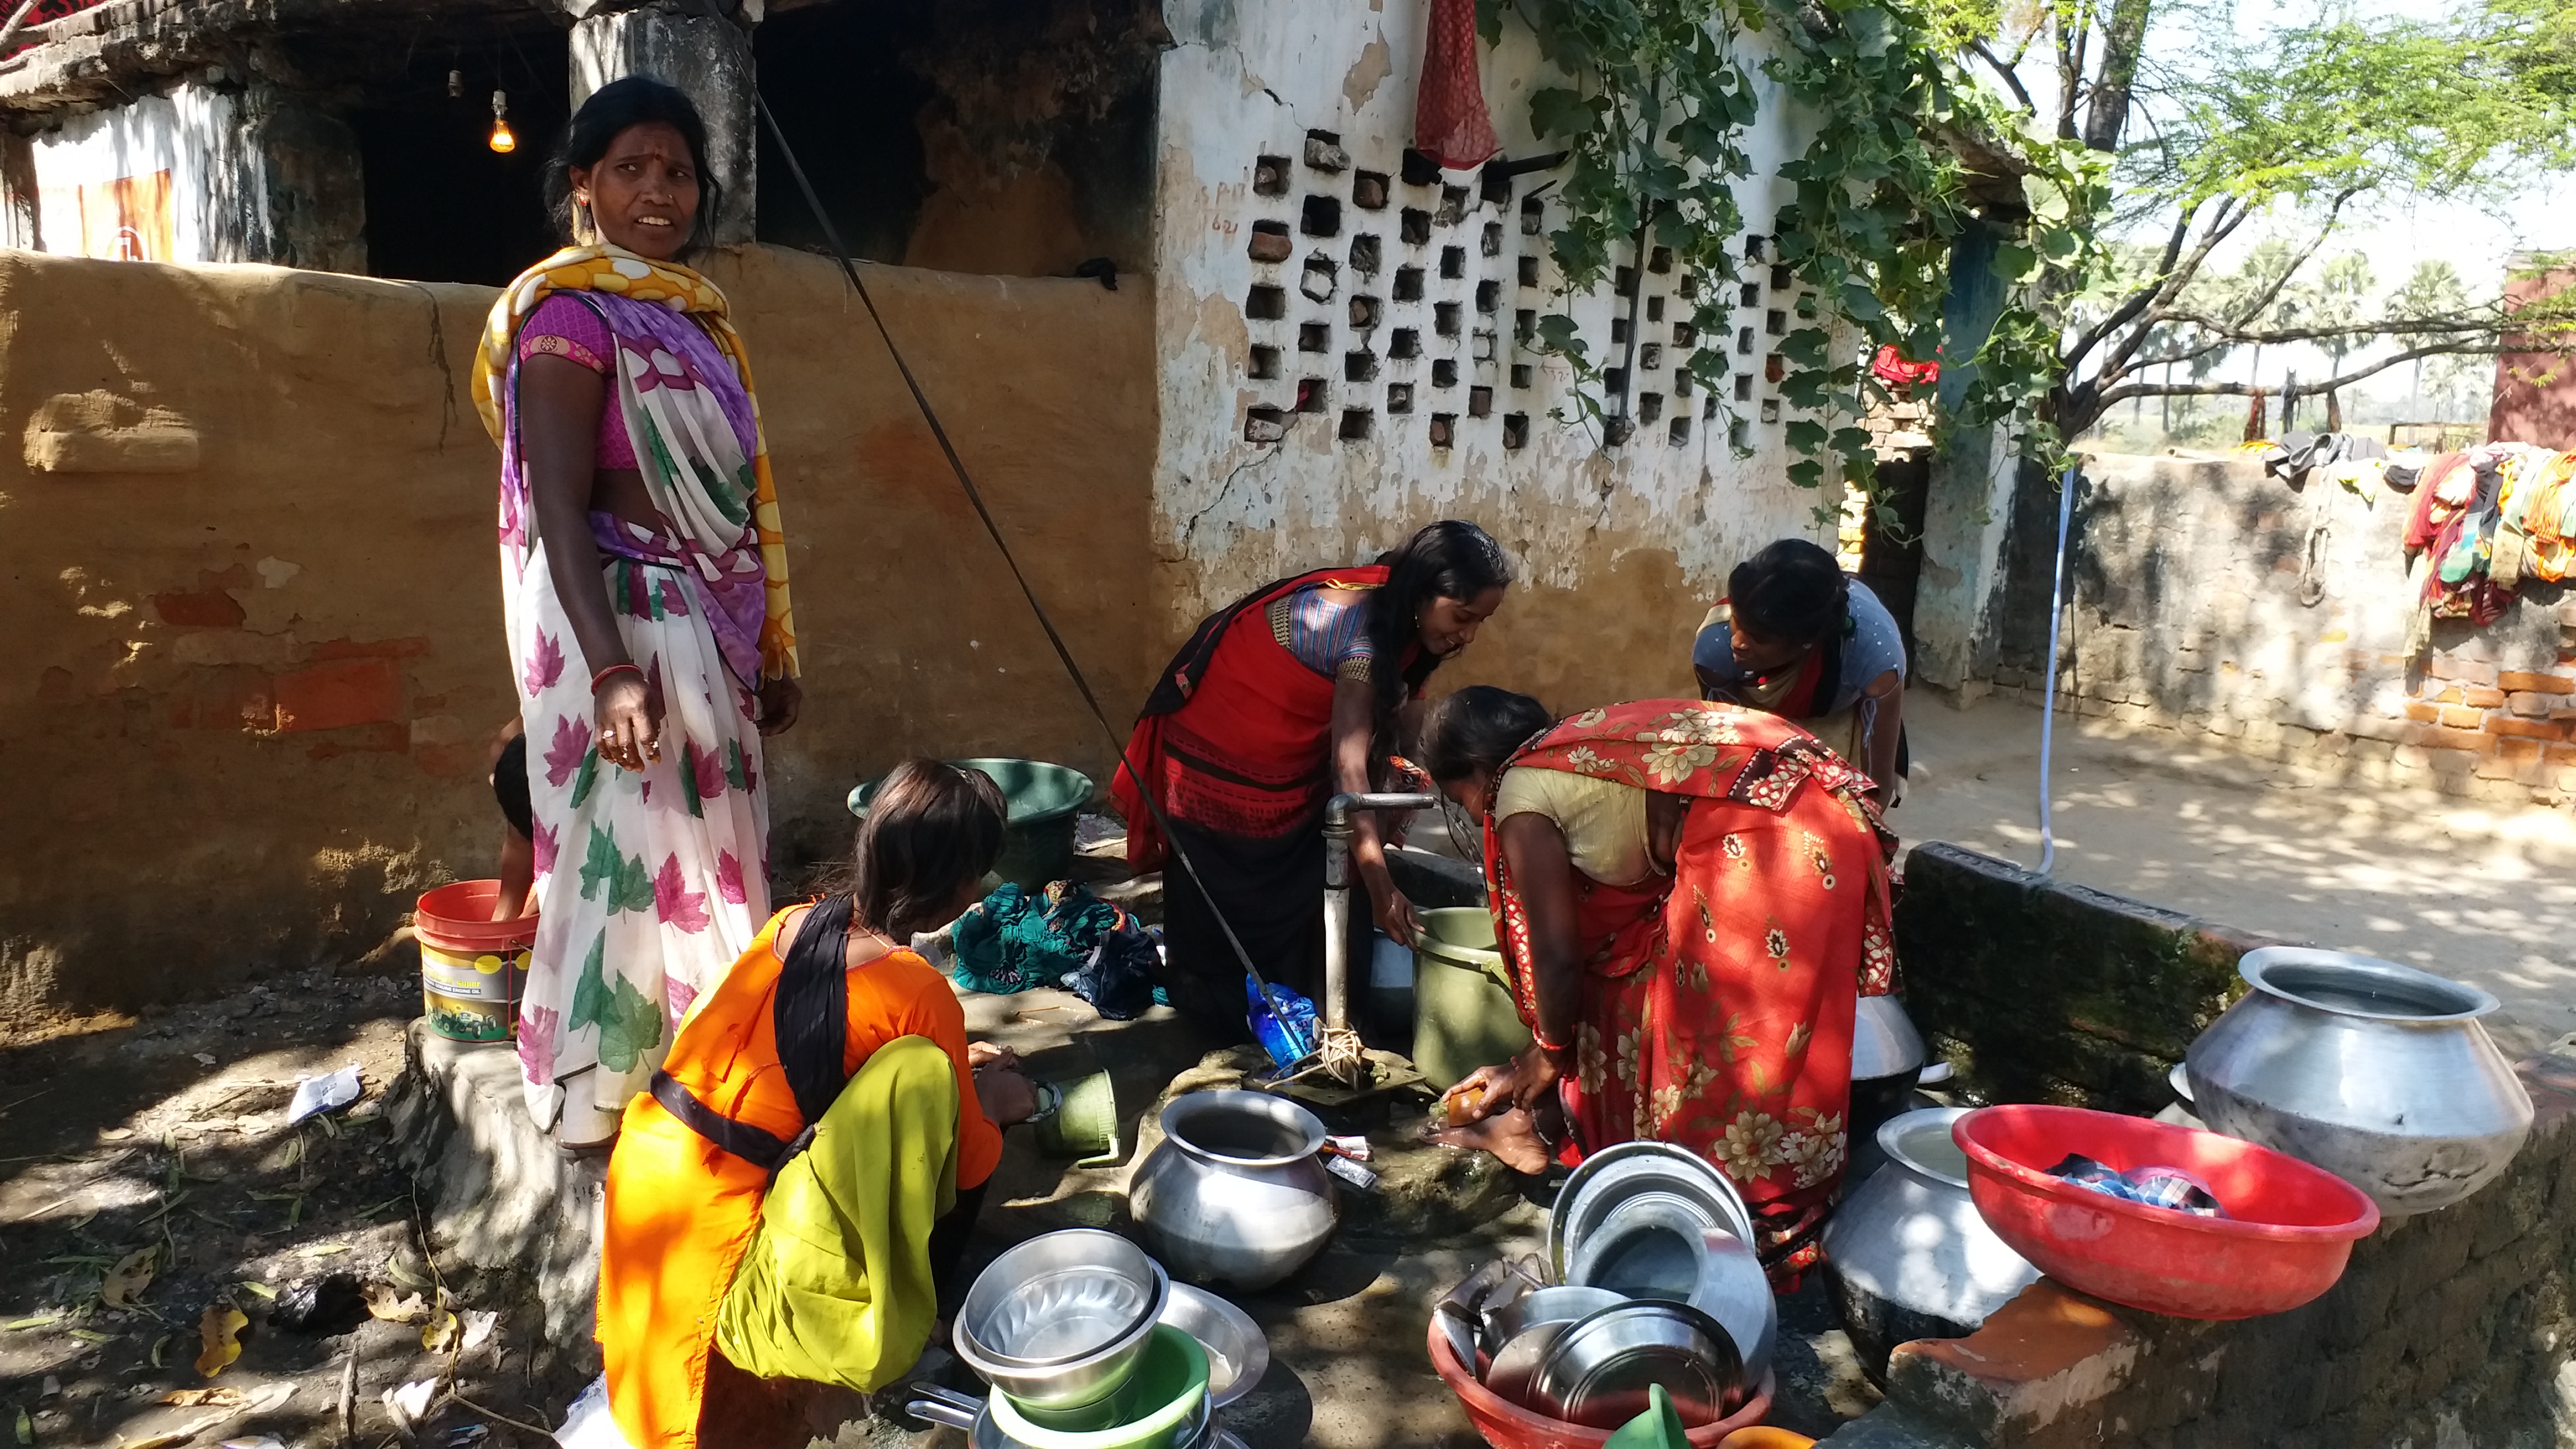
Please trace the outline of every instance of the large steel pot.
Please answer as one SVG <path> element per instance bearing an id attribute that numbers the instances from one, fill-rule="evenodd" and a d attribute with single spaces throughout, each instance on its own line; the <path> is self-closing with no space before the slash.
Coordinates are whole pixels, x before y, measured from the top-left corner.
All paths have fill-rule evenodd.
<path id="1" fill-rule="evenodd" d="M 1281 1097 L 1240 1089 L 1185 1093 L 1166 1106 L 1160 1118 L 1164 1137 L 1134 1173 L 1129 1188 L 1131 1210 L 1156 1255 L 1175 1275 L 1191 1281 L 1259 1292 L 1292 1274 L 1324 1246 L 1336 1222 L 1336 1203 L 1331 1179 L 1317 1158 L 1326 1133 L 1311 1111 Z"/>
<path id="2" fill-rule="evenodd" d="M 1933 1108 L 1904 1113 L 1879 1127 L 1877 1141 L 1888 1162 L 1851 1192 L 1829 1220 L 1822 1235 L 1827 1275 L 1848 1333 L 1870 1378 L 1881 1380 L 1894 1345 L 1916 1339 L 1964 1337 L 2041 1274 L 1993 1233 L 1971 1202 L 1964 1153 L 1952 1139 L 1951 1127 L 1967 1108 Z"/>
<path id="3" fill-rule="evenodd" d="M 2437 1210 L 2465 1198 L 2500 1174 L 2521 1146 L 2535 1117 L 2530 1098 L 2478 1019 L 2498 1008 L 2497 1000 L 2484 991 L 2393 962 L 2326 950 L 2267 946 L 2245 954 L 2239 971 L 2252 989 L 2189 1046 L 2185 1061 L 2195 1112 L 2214 1131 L 2272 1148 L 2332 1171 L 2370 1196 L 2386 1217 Z"/>

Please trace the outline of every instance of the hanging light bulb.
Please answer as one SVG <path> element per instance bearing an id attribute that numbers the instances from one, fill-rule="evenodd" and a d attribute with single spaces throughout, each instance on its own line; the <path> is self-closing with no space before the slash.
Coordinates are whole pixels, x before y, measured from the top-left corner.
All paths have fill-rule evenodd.
<path id="1" fill-rule="evenodd" d="M 516 140 L 507 122 L 507 100 L 505 90 L 495 90 L 492 101 L 494 120 L 488 143 L 491 150 L 497 153 L 507 154 L 515 150 Z"/>
<path id="2" fill-rule="evenodd" d="M 447 78 L 447 88 L 450 98 L 462 98 L 464 82 L 461 69 L 451 69 Z"/>

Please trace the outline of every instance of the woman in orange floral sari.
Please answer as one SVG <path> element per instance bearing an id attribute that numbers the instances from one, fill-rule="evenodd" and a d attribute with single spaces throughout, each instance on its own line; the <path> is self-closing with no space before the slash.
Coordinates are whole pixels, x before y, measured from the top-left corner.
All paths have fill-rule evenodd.
<path id="1" fill-rule="evenodd" d="M 1637 1138 L 1684 1145 L 1722 1168 L 1756 1214 L 1765 1265 L 1782 1277 L 1813 1263 L 1815 1233 L 1837 1191 L 1844 1163 L 1855 998 L 1893 987 L 1887 866 L 1895 842 L 1881 828 L 1867 778 L 1790 721 L 1733 705 L 1685 700 L 1649 700 L 1588 711 L 1558 724 L 1530 698 L 1478 685 L 1444 698 L 1425 721 L 1422 763 L 1447 795 L 1485 819 L 1488 881 L 1518 1006 L 1537 1043 L 1518 1060 L 1485 1068 L 1460 1085 L 1481 1120 L 1443 1139 L 1487 1149 L 1524 1172 Z"/>

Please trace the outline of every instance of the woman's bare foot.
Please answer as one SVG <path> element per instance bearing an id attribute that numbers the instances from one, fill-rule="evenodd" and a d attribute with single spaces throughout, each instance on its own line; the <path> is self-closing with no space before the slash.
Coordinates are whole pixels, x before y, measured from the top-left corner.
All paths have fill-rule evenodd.
<path id="1" fill-rule="evenodd" d="M 1425 1134 L 1426 1139 L 1434 1143 L 1489 1152 L 1514 1171 L 1533 1176 L 1545 1174 L 1553 1158 L 1538 1136 L 1531 1112 L 1516 1108 L 1464 1126 L 1438 1128 Z"/>

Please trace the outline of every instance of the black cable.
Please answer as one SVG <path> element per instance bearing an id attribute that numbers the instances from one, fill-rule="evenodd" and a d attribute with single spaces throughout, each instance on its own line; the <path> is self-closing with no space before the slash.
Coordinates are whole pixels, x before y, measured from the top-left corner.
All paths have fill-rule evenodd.
<path id="1" fill-rule="evenodd" d="M 1017 561 L 935 411 L 897 345 L 818 194 L 756 82 L 756 70 L 748 35 L 715 9 L 712 0 L 695 0 L 695 5 L 734 35 L 756 111 L 816 221 L 846 280 L 862 302 L 907 389 L 971 505 L 1006 564 L 1060 662 L 1118 757 L 1131 775 L 1170 852 L 1198 893 L 1292 1048 L 1312 1050 L 1272 998 L 1268 984 L 1209 891 L 1177 836 L 1146 772 L 1127 753 L 1127 747 Z"/>

